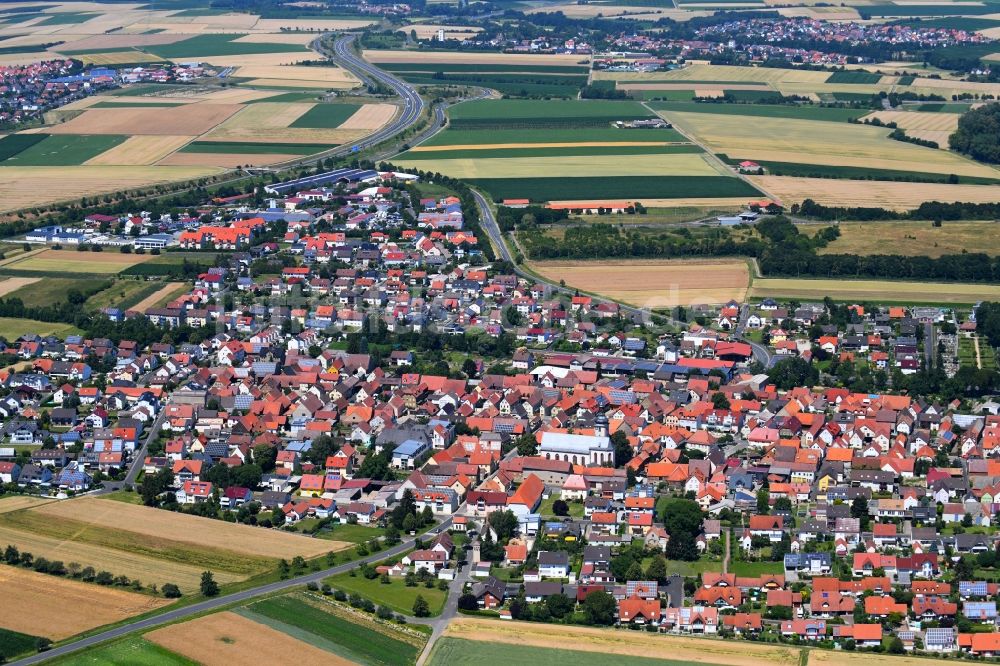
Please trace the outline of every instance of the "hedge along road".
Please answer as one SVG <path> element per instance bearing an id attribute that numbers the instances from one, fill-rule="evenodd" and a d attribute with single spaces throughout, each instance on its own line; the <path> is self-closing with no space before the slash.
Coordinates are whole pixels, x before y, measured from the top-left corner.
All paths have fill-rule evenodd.
<path id="1" fill-rule="evenodd" d="M 27 657 L 11 663 L 15 666 L 37 664 L 134 633 L 171 623 L 199 614 L 215 610 L 312 582 L 319 583 L 326 577 L 347 572 L 364 562 L 371 563 L 398 556 L 412 548 L 417 537 L 403 541 L 389 549 L 334 567 L 252 589 L 210 599 L 185 607 L 133 622 L 54 648 L 48 651 Z M 423 536 L 430 537 L 448 529 L 453 520 L 449 517 Z"/>

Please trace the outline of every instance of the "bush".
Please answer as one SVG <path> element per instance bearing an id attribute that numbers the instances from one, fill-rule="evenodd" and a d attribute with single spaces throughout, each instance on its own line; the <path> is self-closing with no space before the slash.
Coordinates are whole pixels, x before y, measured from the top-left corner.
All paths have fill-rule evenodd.
<path id="1" fill-rule="evenodd" d="M 306 586 L 307 590 L 312 591 L 319 591 L 319 584 L 313 581 L 309 581 Z"/>
<path id="2" fill-rule="evenodd" d="M 335 600 L 343 602 L 347 601 L 347 596 L 345 592 L 341 590 L 335 590 L 333 594 Z"/>
<path id="3" fill-rule="evenodd" d="M 181 592 L 176 584 L 170 583 L 166 583 L 161 587 L 164 597 L 172 599 L 175 598 L 179 598 L 182 596 Z"/>

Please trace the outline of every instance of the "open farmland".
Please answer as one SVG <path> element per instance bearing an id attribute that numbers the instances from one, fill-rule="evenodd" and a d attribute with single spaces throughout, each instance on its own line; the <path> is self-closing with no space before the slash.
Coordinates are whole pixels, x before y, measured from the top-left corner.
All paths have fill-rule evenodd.
<path id="1" fill-rule="evenodd" d="M 15 210 L 40 204 L 77 199 L 96 194 L 125 190 L 162 183 L 199 178 L 220 173 L 221 169 L 213 167 L 125 166 L 12 167 L 0 166 L 0 211 Z M 59 187 L 53 188 L 52 183 L 59 183 Z"/>
<path id="2" fill-rule="evenodd" d="M 119 145 L 96 156 L 87 161 L 87 165 L 99 166 L 104 165 L 151 165 L 171 154 L 194 138 L 190 136 L 151 135 L 132 136 Z"/>
<path id="3" fill-rule="evenodd" d="M 186 283 L 178 283 L 172 282 L 166 284 L 145 298 L 134 305 L 131 309 L 142 312 L 149 308 L 160 307 L 182 293 L 187 291 L 190 286 Z"/>
<path id="4" fill-rule="evenodd" d="M 79 252 L 74 249 L 44 249 L 40 252 L 16 258 L 2 266 L 4 271 L 43 271 L 57 273 L 62 272 L 104 274 L 114 274 L 132 266 L 150 260 L 154 255 L 122 254 L 114 251 L 94 252 Z"/>
<path id="5" fill-rule="evenodd" d="M 570 66 L 589 65 L 589 57 L 576 55 L 516 54 L 481 52 L 414 51 L 367 50 L 363 52 L 363 57 L 370 62 L 377 64 L 388 63 L 399 63 L 429 65 L 439 64 L 443 65 L 454 64 L 487 65 Z"/>
<path id="6" fill-rule="evenodd" d="M 768 297 L 810 300 L 821 300 L 828 296 L 836 300 L 856 301 L 959 304 L 968 304 L 1000 298 L 1000 285 L 951 283 L 917 282 L 874 280 L 782 278 L 755 278 L 749 296 L 756 299 Z"/>
<path id="7" fill-rule="evenodd" d="M 745 298 L 749 284 L 749 272 L 745 262 L 737 260 L 655 260 L 613 261 L 547 261 L 530 263 L 531 270 L 548 279 L 557 282 L 564 280 L 568 286 L 640 307 L 653 308 L 723 303 L 732 299 L 741 300 Z"/>
<path id="8" fill-rule="evenodd" d="M 52 661 L 54 665 L 65 666 L 197 666 L 195 662 L 137 636 L 133 635 L 129 637 L 65 656 Z"/>
<path id="9" fill-rule="evenodd" d="M 0 337 L 11 343 L 23 335 L 32 334 L 43 336 L 53 335 L 62 338 L 69 334 L 80 333 L 74 325 L 55 322 L 44 322 L 36 320 L 15 318 L 0 317 Z"/>
<path id="10" fill-rule="evenodd" d="M 18 567 L 2 566 L 0 570 L 0 596 L 4 600 L 0 607 L 0 627 L 34 635 L 42 634 L 54 640 L 62 639 L 84 631 L 156 609 L 170 602 L 166 600 L 117 589 L 79 582 L 40 573 Z"/>
<path id="11" fill-rule="evenodd" d="M 750 123 L 744 117 L 664 111 L 662 115 L 714 152 L 723 153 L 734 159 L 764 160 L 834 166 L 853 166 L 912 171 L 918 167 L 923 172 L 990 178 L 1000 177 L 1000 171 L 955 154 L 888 139 L 889 129 L 862 125 L 784 118 L 756 118 Z"/>
<path id="12" fill-rule="evenodd" d="M 782 176 L 754 176 L 749 179 L 768 193 L 787 205 L 799 203 L 808 198 L 825 205 L 836 206 L 881 207 L 897 210 L 915 209 L 923 201 L 988 203 L 1000 200 L 1000 186 L 880 181 L 858 181 Z"/>
<path id="13" fill-rule="evenodd" d="M 155 630 L 145 635 L 146 639 L 162 647 L 207 666 L 226 666 L 243 663 L 291 663 L 308 665 L 329 664 L 335 666 L 345 666 L 355 663 L 303 641 L 232 612 L 222 612 Z"/>
<path id="14" fill-rule="evenodd" d="M 717 160 L 704 155 L 681 134 L 671 129 L 627 129 L 615 127 L 615 122 L 649 118 L 652 112 L 634 101 L 583 101 L 483 100 L 460 105 L 451 109 L 448 129 L 394 161 L 405 168 L 442 173 L 466 179 L 490 193 L 494 199 L 525 198 L 535 201 L 562 200 L 666 199 L 681 196 L 723 197 L 758 196 L 759 192 L 745 182 L 724 173 Z"/>
<path id="15" fill-rule="evenodd" d="M 901 128 L 905 130 L 908 136 L 930 141 L 936 141 L 943 150 L 948 150 L 948 136 L 957 129 L 959 114 L 942 112 L 900 111 L 876 111 L 865 118 L 877 118 L 884 123 L 895 123 Z"/>
<path id="16" fill-rule="evenodd" d="M 185 107 L 183 114 L 174 109 L 161 107 L 144 107 L 87 109 L 80 115 L 64 123 L 48 128 L 49 133 L 60 134 L 165 135 L 193 135 L 207 132 L 240 110 L 241 106 L 234 104 L 193 104 Z"/>
<path id="17" fill-rule="evenodd" d="M 204 547 L 231 550 L 246 557 L 281 558 L 290 559 L 296 555 L 312 557 L 350 545 L 345 543 L 310 539 L 284 532 L 256 528 L 184 514 L 176 514 L 138 505 L 110 504 L 104 500 L 93 498 L 83 498 L 78 500 L 46 505 L 34 510 L 41 516 L 78 521 L 99 527 L 112 528 L 127 525 L 129 531 L 152 538 L 158 538 L 194 543 Z"/>
<path id="18" fill-rule="evenodd" d="M 15 292 L 28 285 L 32 284 L 43 279 L 39 277 L 10 277 L 0 280 L 0 297 L 4 297 Z M 3 512 L 4 503 L 0 500 L 0 512 Z"/>
<path id="19" fill-rule="evenodd" d="M 839 222 L 838 227 L 841 236 L 820 250 L 819 254 L 850 254 L 865 255 L 890 253 L 902 255 L 938 257 L 945 254 L 958 254 L 964 251 L 982 252 L 992 255 L 1000 255 L 1000 230 L 996 222 L 945 222 L 939 227 L 934 227 L 931 222 L 897 221 L 881 221 L 877 222 Z M 819 229 L 822 225 L 801 225 L 799 229 L 805 233 Z"/>
<path id="20" fill-rule="evenodd" d="M 108 150 L 124 142 L 126 137 L 117 135 L 78 136 L 70 135 L 45 135 L 43 140 L 10 157 L 2 163 L 6 166 L 69 166 L 82 164 Z"/>
<path id="21" fill-rule="evenodd" d="M 496 650 L 479 650 L 478 656 L 503 653 L 509 645 L 523 646 L 563 651 L 568 650 L 591 653 L 602 653 L 602 663 L 606 663 L 608 654 L 663 660 L 668 664 L 701 663 L 722 666 L 795 666 L 799 665 L 800 649 L 695 637 L 668 636 L 643 632 L 625 632 L 606 629 L 569 626 L 563 627 L 557 632 L 542 624 L 474 618 L 457 618 L 450 623 L 444 633 L 444 637 L 504 645 Z M 551 663 L 544 660 L 544 652 L 527 658 L 535 663 Z M 436 660 L 432 663 L 443 665 L 453 662 Z"/>
<path id="22" fill-rule="evenodd" d="M 843 651 L 825 650 L 814 649 L 810 650 L 806 666 L 933 666 L 942 660 L 929 657 L 918 657 L 907 655 L 892 655 L 862 654 Z"/>

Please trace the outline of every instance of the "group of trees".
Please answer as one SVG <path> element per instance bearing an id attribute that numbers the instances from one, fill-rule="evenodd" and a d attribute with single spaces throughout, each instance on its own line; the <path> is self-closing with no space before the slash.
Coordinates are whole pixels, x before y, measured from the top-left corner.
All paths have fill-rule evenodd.
<path id="1" fill-rule="evenodd" d="M 991 163 L 1000 163 L 1000 105 L 994 104 L 986 104 L 976 109 L 970 110 L 959 117 L 957 130 L 949 136 L 949 145 L 951 149 L 964 153 L 975 159 Z"/>
<path id="2" fill-rule="evenodd" d="M 660 517 L 669 536 L 666 549 L 666 557 L 675 560 L 693 561 L 698 559 L 699 555 L 695 539 L 700 535 L 703 517 L 701 509 L 697 503 L 690 499 L 674 498 L 663 503 L 660 512 Z"/>

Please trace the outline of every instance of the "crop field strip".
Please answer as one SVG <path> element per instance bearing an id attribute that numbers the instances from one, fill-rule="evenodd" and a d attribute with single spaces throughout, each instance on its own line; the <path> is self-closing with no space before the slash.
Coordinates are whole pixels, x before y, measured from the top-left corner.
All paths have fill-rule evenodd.
<path id="1" fill-rule="evenodd" d="M 648 105 L 655 111 L 717 114 L 739 116 L 751 116 L 837 122 L 845 122 L 865 116 L 869 110 L 801 105 L 732 104 L 726 103 L 688 102 L 652 102 Z"/>
<path id="2" fill-rule="evenodd" d="M 591 201 L 598 200 L 618 200 L 641 201 L 648 199 L 728 198 L 737 197 L 759 198 L 763 194 L 752 185 L 741 179 L 725 176 L 644 176 L 640 177 L 619 176 L 615 177 L 586 177 L 564 178 L 560 177 L 471 179 L 470 184 L 488 191 L 496 200 L 511 198 L 525 198 L 539 202 L 555 200 Z"/>
<path id="3" fill-rule="evenodd" d="M 144 638 L 175 653 L 197 661 L 205 666 L 228 666 L 232 664 L 251 663 L 329 664 L 333 666 L 348 666 L 352 662 L 233 612 L 222 612 L 157 629 L 146 634 Z"/>
<path id="4" fill-rule="evenodd" d="M 454 129 L 450 126 L 419 146 L 423 149 L 435 146 L 457 145 L 461 146 L 497 144 L 507 146 L 528 144 L 571 143 L 592 143 L 604 142 L 613 143 L 638 141 L 664 143 L 687 142 L 686 137 L 673 129 L 652 129 L 630 130 L 612 128 L 610 125 L 590 128 L 566 127 L 556 127 L 544 129 L 518 128 L 505 129 L 500 124 L 496 128 L 468 129 Z"/>
<path id="5" fill-rule="evenodd" d="M 54 640 L 59 640 L 102 625 L 113 623 L 134 615 L 150 611 L 168 604 L 169 600 L 118 589 L 85 583 L 35 572 L 27 569 L 2 565 L 0 569 L 0 592 L 4 600 L 0 607 L 0 626 L 26 634 L 43 635 Z"/>
<path id="6" fill-rule="evenodd" d="M 505 148 L 494 148 L 488 145 L 478 146 L 474 148 L 434 150 L 411 150 L 405 154 L 405 161 L 438 160 L 448 160 L 474 158 L 481 159 L 510 158 L 551 157 L 619 155 L 675 154 L 703 153 L 701 148 L 692 144 L 680 144 L 676 145 L 649 143 L 638 143 L 634 144 L 622 143 L 599 145 L 571 144 L 556 146 L 529 146 Z"/>
<path id="7" fill-rule="evenodd" d="M 592 155 L 604 158 L 592 160 L 566 160 L 561 156 L 509 158 L 487 156 L 457 159 L 438 159 L 426 164 L 425 169 L 470 180 L 495 179 L 534 179 L 556 174 L 569 181 L 579 177 L 676 176 L 720 176 L 718 169 L 701 154 L 684 153 L 676 154 L 671 153 L 649 154 L 605 153 L 596 150 Z M 405 157 L 395 159 L 395 163 L 407 168 L 410 164 Z M 627 155 L 627 159 L 609 159 L 619 155 Z"/>
<path id="8" fill-rule="evenodd" d="M 122 639 L 68 655 L 51 661 L 52 666 L 85 666 L 104 665 L 127 666 L 199 666 L 197 662 L 168 650 L 139 636 L 133 635 Z"/>
<path id="9" fill-rule="evenodd" d="M 915 208 L 924 201 L 988 203 L 997 201 L 997 186 L 988 186 L 965 184 L 877 181 L 866 181 L 863 186 L 856 181 L 785 176 L 752 176 L 748 179 L 788 205 L 810 198 L 821 204 L 834 206 L 881 207 L 896 210 L 907 210 Z"/>

